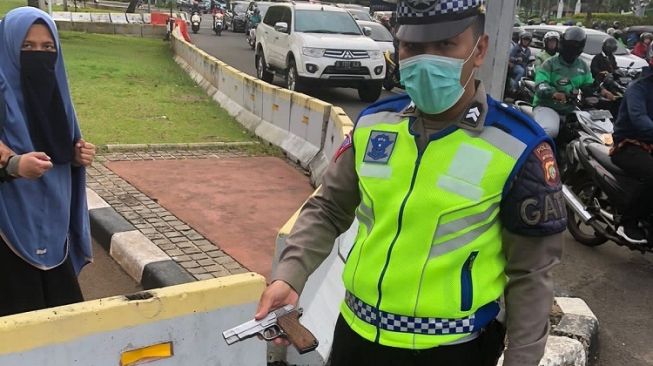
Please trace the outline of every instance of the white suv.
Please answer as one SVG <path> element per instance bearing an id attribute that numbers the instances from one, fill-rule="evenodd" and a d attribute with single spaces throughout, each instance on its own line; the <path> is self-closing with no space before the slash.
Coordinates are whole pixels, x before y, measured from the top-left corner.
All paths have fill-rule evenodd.
<path id="1" fill-rule="evenodd" d="M 385 61 L 378 45 L 365 35 L 369 30 L 362 31 L 352 16 L 344 9 L 338 7 L 305 3 L 281 3 L 269 7 L 262 22 L 257 27 L 256 54 L 255 59 L 258 78 L 271 83 L 276 73 L 286 79 L 288 89 L 298 91 L 309 85 L 316 86 L 348 87 L 357 89 L 360 99 L 366 102 L 373 102 L 379 98 L 385 73 Z"/>

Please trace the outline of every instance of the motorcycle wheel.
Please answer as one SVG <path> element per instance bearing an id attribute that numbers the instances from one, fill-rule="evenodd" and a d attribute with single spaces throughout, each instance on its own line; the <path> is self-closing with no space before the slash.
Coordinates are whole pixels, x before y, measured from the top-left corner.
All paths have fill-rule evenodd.
<path id="1" fill-rule="evenodd" d="M 604 244 L 608 239 L 604 236 L 598 233 L 589 225 L 585 225 L 575 212 L 567 205 L 567 220 L 568 218 L 567 228 L 574 239 L 585 246 L 594 247 Z M 596 197 L 600 190 L 591 181 L 580 184 L 576 187 L 572 187 L 573 192 L 577 195 L 583 204 L 585 205 Z"/>
<path id="2" fill-rule="evenodd" d="M 391 77 L 386 77 L 383 81 L 383 88 L 387 90 L 387 91 L 391 91 L 394 87 L 394 84 Z"/>

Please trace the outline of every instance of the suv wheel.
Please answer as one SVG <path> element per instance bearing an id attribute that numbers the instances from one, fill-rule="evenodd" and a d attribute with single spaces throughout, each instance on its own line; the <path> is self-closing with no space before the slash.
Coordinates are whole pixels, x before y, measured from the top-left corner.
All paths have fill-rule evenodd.
<path id="1" fill-rule="evenodd" d="M 361 101 L 366 102 L 374 102 L 380 97 L 382 90 L 382 83 L 376 82 L 371 82 L 362 84 L 358 88 L 358 94 Z"/>
<path id="2" fill-rule="evenodd" d="M 266 70 L 266 63 L 264 55 L 262 51 L 257 55 L 256 60 L 256 64 L 257 76 L 259 79 L 268 83 L 272 83 L 274 76 L 272 73 Z"/>
<path id="3" fill-rule="evenodd" d="M 288 63 L 288 68 L 286 80 L 287 82 L 286 86 L 288 90 L 295 91 L 301 91 L 302 87 L 295 62 L 293 59 L 290 59 Z"/>

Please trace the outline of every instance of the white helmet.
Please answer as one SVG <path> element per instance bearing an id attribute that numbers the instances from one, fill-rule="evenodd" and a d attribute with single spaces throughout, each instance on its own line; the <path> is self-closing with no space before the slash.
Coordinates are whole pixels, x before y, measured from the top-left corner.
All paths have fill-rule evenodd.
<path id="1" fill-rule="evenodd" d="M 559 41 L 560 39 L 560 35 L 558 32 L 554 31 L 550 31 L 546 33 L 543 38 L 543 42 L 546 43 L 548 40 L 553 38 Z"/>

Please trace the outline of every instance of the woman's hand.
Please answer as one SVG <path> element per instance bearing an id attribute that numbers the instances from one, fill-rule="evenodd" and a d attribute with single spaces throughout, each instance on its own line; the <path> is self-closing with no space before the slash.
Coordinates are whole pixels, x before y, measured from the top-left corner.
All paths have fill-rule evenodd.
<path id="1" fill-rule="evenodd" d="M 93 161 L 96 154 L 96 149 L 94 145 L 81 139 L 76 142 L 75 147 L 75 152 L 74 163 L 79 166 L 87 167 L 91 165 Z"/>
<path id="2" fill-rule="evenodd" d="M 32 152 L 21 155 L 18 164 L 18 173 L 19 177 L 30 179 L 35 179 L 39 178 L 49 170 L 53 165 L 48 155 L 42 152 Z"/>

